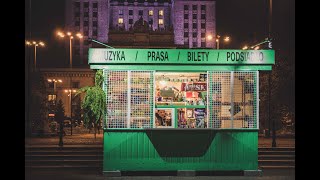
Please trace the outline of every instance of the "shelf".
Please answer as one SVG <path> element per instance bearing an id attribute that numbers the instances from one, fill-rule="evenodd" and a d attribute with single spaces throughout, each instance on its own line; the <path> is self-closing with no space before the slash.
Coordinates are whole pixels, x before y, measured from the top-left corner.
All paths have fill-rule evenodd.
<path id="1" fill-rule="evenodd" d="M 157 105 L 154 107 L 159 108 L 207 108 L 207 106 L 205 105 Z"/>
<path id="2" fill-rule="evenodd" d="M 132 117 L 131 115 L 130 119 L 138 119 L 136 120 L 141 119 L 148 119 L 149 121 L 150 117 L 150 116 L 143 117 L 139 116 L 141 117 Z"/>
<path id="3" fill-rule="evenodd" d="M 253 101 L 251 102 L 244 102 L 246 103 L 242 102 L 234 102 L 234 105 L 238 105 L 243 106 L 243 105 L 248 106 L 253 106 L 254 105 Z M 231 105 L 231 102 L 227 102 L 213 101 L 213 105 L 216 106 L 227 105 Z"/>

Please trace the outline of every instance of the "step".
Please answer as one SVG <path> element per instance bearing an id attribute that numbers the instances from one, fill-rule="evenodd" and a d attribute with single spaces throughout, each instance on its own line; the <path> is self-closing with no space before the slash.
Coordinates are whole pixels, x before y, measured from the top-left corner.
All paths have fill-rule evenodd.
<path id="1" fill-rule="evenodd" d="M 295 160 L 295 155 L 258 155 L 258 159 L 261 160 Z"/>
<path id="2" fill-rule="evenodd" d="M 103 155 L 31 155 L 33 156 L 26 155 L 25 158 L 25 160 L 99 160 L 103 159 Z"/>
<path id="3" fill-rule="evenodd" d="M 267 151 L 269 150 L 265 151 L 260 150 L 262 151 L 260 151 L 259 149 L 258 154 L 259 155 L 295 155 L 295 151 Z"/>
<path id="4" fill-rule="evenodd" d="M 263 169 L 261 170 L 266 169 L 295 169 L 295 166 L 259 166 L 259 169 Z"/>
<path id="5" fill-rule="evenodd" d="M 29 166 L 25 166 L 25 172 L 32 173 L 34 170 L 35 172 L 44 171 L 57 172 L 62 171 L 75 172 L 79 173 L 80 172 L 86 172 L 84 173 L 93 172 L 101 172 L 103 171 L 102 166 L 90 165 L 91 166 L 85 165 L 61 165 L 57 166 L 51 165 L 52 166 L 45 165 L 47 166 L 41 165 L 33 165 Z"/>
<path id="6" fill-rule="evenodd" d="M 102 150 L 100 151 L 95 150 L 79 151 L 75 151 L 65 150 L 63 151 L 27 151 L 26 150 L 25 155 L 103 155 L 103 151 Z"/>
<path id="7" fill-rule="evenodd" d="M 260 166 L 277 166 L 280 165 L 278 166 L 282 165 L 280 166 L 286 165 L 291 166 L 295 166 L 295 160 L 258 160 L 259 167 Z"/>
<path id="8" fill-rule="evenodd" d="M 258 147 L 258 151 L 295 151 L 295 147 Z"/>
<path id="9" fill-rule="evenodd" d="M 79 165 L 84 166 L 82 165 L 91 166 L 102 166 L 103 160 L 101 159 L 99 160 L 25 160 L 25 166 L 70 166 Z"/>
<path id="10" fill-rule="evenodd" d="M 43 147 L 37 146 L 39 147 L 26 147 L 25 150 L 26 152 L 31 151 L 89 151 L 87 150 L 94 151 L 92 150 L 99 151 L 103 151 L 103 147 L 91 146 L 69 146 L 65 147 L 51 146 L 41 146 Z"/>

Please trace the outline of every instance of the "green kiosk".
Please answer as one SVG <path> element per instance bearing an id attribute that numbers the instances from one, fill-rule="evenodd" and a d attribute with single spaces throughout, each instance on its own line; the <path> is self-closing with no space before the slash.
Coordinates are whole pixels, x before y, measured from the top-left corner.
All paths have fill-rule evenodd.
<path id="1" fill-rule="evenodd" d="M 108 175 L 119 176 L 121 172 L 136 171 L 171 171 L 176 172 L 180 175 L 201 172 L 228 171 L 259 172 L 258 167 L 259 94 L 259 71 L 271 71 L 275 62 L 273 50 L 225 50 L 203 49 L 116 49 L 90 48 L 89 53 L 89 63 L 91 69 L 103 69 L 105 80 L 103 87 L 106 93 L 107 111 L 104 121 L 104 141 L 103 172 Z"/>

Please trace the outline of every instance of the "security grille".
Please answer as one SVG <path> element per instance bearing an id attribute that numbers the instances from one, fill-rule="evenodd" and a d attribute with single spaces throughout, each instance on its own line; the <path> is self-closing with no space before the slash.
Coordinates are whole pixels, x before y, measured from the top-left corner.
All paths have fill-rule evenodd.
<path id="1" fill-rule="evenodd" d="M 107 97 L 107 104 L 106 127 L 109 128 L 148 128 L 152 127 L 152 121 L 154 105 L 153 102 L 154 96 L 153 87 L 153 83 L 154 71 L 112 71 L 106 70 L 104 71 L 106 79 L 104 86 Z"/>
<path id="2" fill-rule="evenodd" d="M 215 71 L 211 72 L 208 72 L 209 78 L 209 85 L 208 94 L 209 102 L 208 106 L 209 110 L 209 127 L 212 128 L 257 128 L 258 115 L 257 106 L 257 94 L 258 72 L 248 71 L 222 72 L 224 71 Z"/>
<path id="3" fill-rule="evenodd" d="M 130 107 L 131 112 L 130 115 L 130 128 L 151 128 L 152 126 L 153 108 L 154 98 L 153 93 L 154 95 L 153 88 L 153 72 L 151 71 L 130 71 L 131 75 L 129 76 L 130 78 L 130 102 L 131 100 Z"/>
<path id="4" fill-rule="evenodd" d="M 106 87 L 107 103 L 106 107 L 107 107 L 106 121 L 107 128 L 126 128 L 127 126 L 128 98 L 127 100 L 128 94 L 128 72 L 126 71 L 105 71 Z"/>

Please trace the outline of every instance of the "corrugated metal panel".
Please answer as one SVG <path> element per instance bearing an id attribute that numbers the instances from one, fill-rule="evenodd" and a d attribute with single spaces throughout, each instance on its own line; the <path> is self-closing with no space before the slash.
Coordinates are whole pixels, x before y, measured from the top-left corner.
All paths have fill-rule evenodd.
<path id="1" fill-rule="evenodd" d="M 139 131 L 105 132 L 104 143 L 104 171 L 117 170 L 137 170 L 141 171 L 146 170 L 205 170 L 254 170 L 258 168 L 258 135 L 256 131 L 249 132 L 235 131 L 237 132 L 225 131 L 216 131 L 212 130 L 204 131 L 176 131 L 171 130 L 167 131 Z"/>

